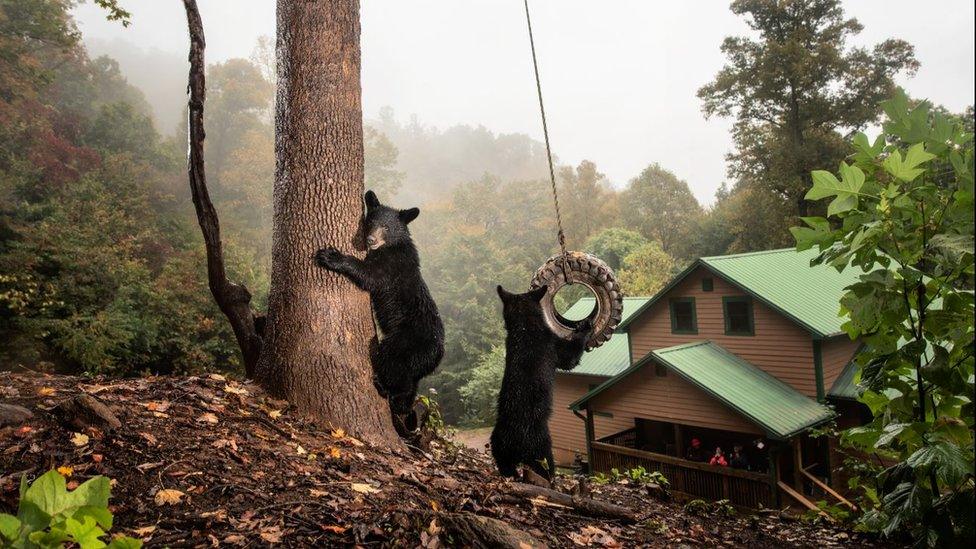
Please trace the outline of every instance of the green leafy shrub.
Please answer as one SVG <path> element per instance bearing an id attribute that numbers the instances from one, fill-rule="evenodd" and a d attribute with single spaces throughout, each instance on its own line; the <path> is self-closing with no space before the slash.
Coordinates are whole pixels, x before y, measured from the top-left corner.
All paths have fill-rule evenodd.
<path id="1" fill-rule="evenodd" d="M 688 514 L 698 516 L 707 516 L 712 510 L 712 505 L 707 501 L 700 499 L 693 499 L 685 504 L 684 511 Z"/>
<path id="2" fill-rule="evenodd" d="M 21 480 L 18 515 L 0 514 L 0 537 L 3 547 L 24 548 L 59 548 L 74 543 L 82 549 L 99 549 L 105 547 L 112 549 L 138 549 L 143 545 L 140 540 L 124 536 L 116 536 L 107 544 L 102 539 L 112 527 L 113 515 L 108 509 L 110 490 L 109 479 L 103 476 L 94 477 L 71 491 L 67 490 L 64 476 L 52 470 L 38 478 L 29 487 L 25 476 Z"/>
<path id="3" fill-rule="evenodd" d="M 909 529 L 920 546 L 972 546 L 974 537 L 974 293 L 974 177 L 973 136 L 964 121 L 933 111 L 925 101 L 913 106 L 902 91 L 882 105 L 886 115 L 882 135 L 872 142 L 863 134 L 855 135 L 850 163 L 841 162 L 838 177 L 826 171 L 812 172 L 814 185 L 805 198 L 812 200 L 830 199 L 826 218 L 802 218 L 807 226 L 791 229 L 801 250 L 817 246 L 821 253 L 814 262 L 842 269 L 857 268 L 864 272 L 841 298 L 840 312 L 848 318 L 843 327 L 850 337 L 866 343 L 858 357 L 860 401 L 870 409 L 873 419 L 868 424 L 845 431 L 841 442 L 864 454 L 876 454 L 896 463 L 876 476 L 860 476 L 867 485 L 861 492 L 872 502 L 861 519 L 860 527 L 889 535 Z"/>

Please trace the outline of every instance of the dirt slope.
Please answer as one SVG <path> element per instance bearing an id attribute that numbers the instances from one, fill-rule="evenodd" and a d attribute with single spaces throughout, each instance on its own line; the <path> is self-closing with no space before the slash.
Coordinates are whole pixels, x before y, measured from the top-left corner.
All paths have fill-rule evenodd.
<path id="1" fill-rule="evenodd" d="M 218 376 L 120 380 L 0 373 L 0 403 L 21 405 L 35 414 L 23 424 L 0 427 L 0 512 L 15 510 L 20 476 L 32 478 L 52 468 L 71 466 L 71 481 L 82 481 L 97 474 L 113 478 L 112 510 L 116 515 L 116 530 L 144 539 L 147 547 L 236 546 L 486 546 L 490 544 L 457 524 L 473 517 L 491 517 L 504 522 L 541 546 L 705 546 L 754 547 L 872 545 L 873 540 L 839 529 L 767 516 L 689 516 L 679 504 L 656 501 L 637 485 L 589 486 L 592 497 L 634 509 L 639 521 L 629 524 L 583 516 L 572 508 L 513 496 L 484 454 L 459 445 L 434 443 L 430 453 L 415 451 L 401 455 L 374 450 L 336 430 L 312 424 L 290 413 L 286 403 L 267 398 L 257 387 Z M 57 417 L 55 406 L 85 393 L 105 403 L 122 424 L 116 429 L 67 427 L 71 417 Z M 577 479 L 562 477 L 557 486 L 568 493 L 577 485 Z"/>

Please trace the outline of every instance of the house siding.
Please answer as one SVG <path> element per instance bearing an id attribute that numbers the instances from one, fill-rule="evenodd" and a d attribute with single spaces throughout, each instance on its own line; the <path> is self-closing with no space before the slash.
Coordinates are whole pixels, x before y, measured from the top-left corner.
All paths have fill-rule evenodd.
<path id="1" fill-rule="evenodd" d="M 602 384 L 606 379 L 602 377 L 565 374 L 557 374 L 554 386 L 553 411 L 549 424 L 553 447 L 554 459 L 558 465 L 568 466 L 572 464 L 576 454 L 586 455 L 585 423 L 568 408 L 570 404 L 588 392 L 591 386 Z M 633 416 L 628 417 L 616 415 L 612 418 L 596 416 L 594 420 L 595 437 L 600 438 L 627 429 L 634 426 Z"/>
<path id="2" fill-rule="evenodd" d="M 641 418 L 708 428 L 754 434 L 762 434 L 760 430 L 747 419 L 670 370 L 663 376 L 656 376 L 654 364 L 649 364 L 630 375 L 626 381 L 616 384 L 588 402 L 594 412 L 613 413 L 615 421 L 626 421 L 629 426 L 634 426 L 634 418 Z"/>
<path id="3" fill-rule="evenodd" d="M 695 341 L 712 340 L 738 356 L 778 378 L 803 394 L 815 398 L 817 394 L 811 334 L 757 299 L 753 299 L 754 336 L 725 336 L 723 297 L 747 295 L 746 292 L 700 266 L 632 323 L 628 328 L 633 360 L 638 360 L 653 350 Z M 669 299 L 679 297 L 695 297 L 698 334 L 671 334 Z M 694 401 L 672 403 L 645 401 L 643 408 L 649 411 L 674 405 L 697 417 L 706 416 L 715 409 L 711 408 L 712 399 L 700 391 L 701 396 L 696 396 Z M 702 290 L 702 278 L 713 278 L 713 290 L 708 292 Z"/>
<path id="4" fill-rule="evenodd" d="M 822 360 L 825 391 L 829 391 L 833 384 L 853 357 L 861 345 L 860 341 L 852 341 L 846 336 L 832 338 L 822 342 Z"/>

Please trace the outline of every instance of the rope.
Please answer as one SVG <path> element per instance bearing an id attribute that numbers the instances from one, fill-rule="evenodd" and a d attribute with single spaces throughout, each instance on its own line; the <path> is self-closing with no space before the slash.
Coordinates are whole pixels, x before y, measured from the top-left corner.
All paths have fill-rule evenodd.
<path id="1" fill-rule="evenodd" d="M 533 64 L 538 97 L 548 162 L 550 178 L 558 230 L 557 237 L 563 258 L 562 265 L 565 277 L 567 275 L 566 270 L 566 259 L 567 253 L 565 243 L 565 237 L 562 225 L 555 177 L 549 137 L 538 66 L 531 21 L 529 9 L 528 0 L 524 0 L 525 10 Z"/>

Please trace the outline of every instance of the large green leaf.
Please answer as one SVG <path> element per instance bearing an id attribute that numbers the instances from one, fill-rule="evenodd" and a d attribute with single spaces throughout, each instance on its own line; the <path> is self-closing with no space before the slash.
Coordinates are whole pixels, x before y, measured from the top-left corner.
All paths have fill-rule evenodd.
<path id="1" fill-rule="evenodd" d="M 893 151 L 883 162 L 883 167 L 889 174 L 898 179 L 907 182 L 912 181 L 925 171 L 920 165 L 934 158 L 933 154 L 926 152 L 922 143 L 917 143 L 909 148 L 903 158 L 899 151 Z"/>
<path id="2" fill-rule="evenodd" d="M 13 541 L 18 538 L 22 523 L 19 519 L 11 515 L 0 513 L 0 536 L 9 541 Z"/>
<path id="3" fill-rule="evenodd" d="M 110 482 L 105 476 L 97 476 L 87 481 L 71 492 L 67 491 L 64 477 L 57 472 L 52 470 L 38 478 L 27 490 L 22 499 L 22 503 L 31 503 L 37 506 L 43 512 L 52 517 L 63 513 L 69 515 L 79 508 L 86 506 L 107 508 L 110 491 Z"/>
<path id="4" fill-rule="evenodd" d="M 81 549 L 101 549 L 106 547 L 106 543 L 98 539 L 106 533 L 101 529 L 93 518 L 89 516 L 85 516 L 81 522 L 72 518 L 67 519 L 65 526 L 66 530 Z"/>
<path id="5" fill-rule="evenodd" d="M 922 468 L 934 468 L 937 476 L 941 482 L 953 486 L 962 480 L 965 476 L 973 471 L 973 461 L 971 456 L 954 444 L 943 442 L 937 442 L 922 447 L 915 451 L 906 462 L 909 466 L 917 469 Z"/>
<path id="6" fill-rule="evenodd" d="M 854 209 L 858 206 L 858 197 L 865 181 L 865 175 L 861 169 L 842 162 L 840 168 L 841 179 L 839 181 L 832 173 L 822 170 L 812 172 L 813 185 L 804 198 L 811 200 L 816 200 L 833 196 L 834 200 L 828 205 L 828 216 L 836 215 Z"/>

